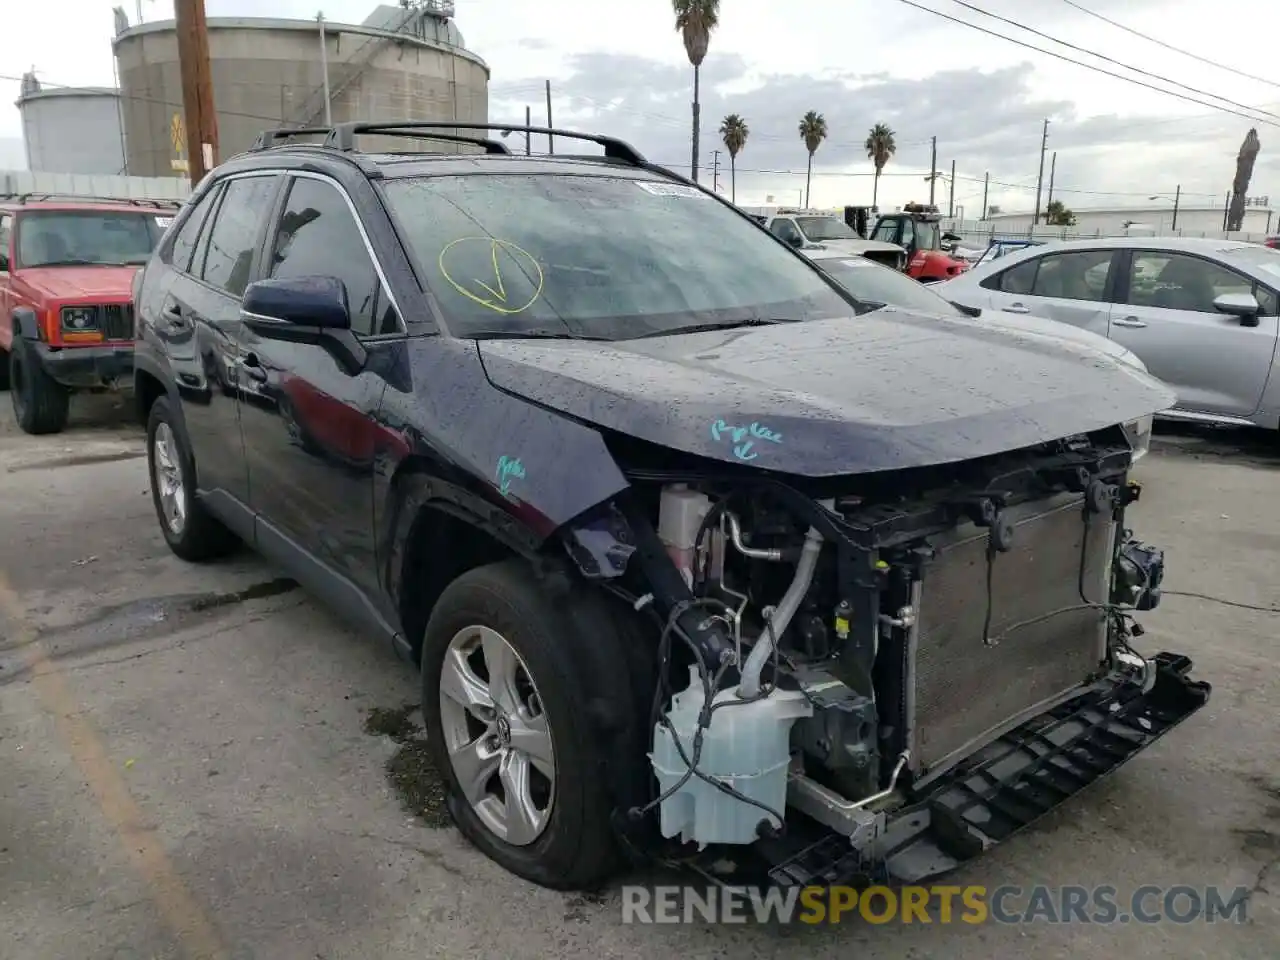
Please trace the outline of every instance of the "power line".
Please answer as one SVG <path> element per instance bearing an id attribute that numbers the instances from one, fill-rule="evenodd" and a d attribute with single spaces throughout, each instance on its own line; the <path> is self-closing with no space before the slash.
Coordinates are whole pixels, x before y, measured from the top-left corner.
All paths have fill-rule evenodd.
<path id="1" fill-rule="evenodd" d="M 1241 117 L 1255 123 L 1262 123 L 1280 127 L 1280 122 L 1267 120 L 1170 90 L 1110 71 L 1098 66 L 1076 60 L 1066 56 L 1005 35 L 940 11 L 932 9 L 912 0 L 897 0 L 899 2 L 919 10 L 1044 55 L 1052 57 L 1074 65 L 1160 93 L 1205 107 Z"/>
<path id="2" fill-rule="evenodd" d="M 1179 54 L 1250 80 L 1280 89 L 1280 83 L 1256 76 L 1222 63 L 1207 58 L 1175 46 L 1129 27 L 1094 11 L 1084 7 L 1072 0 L 1063 0 L 1068 6 L 1137 37 Z"/>
<path id="3" fill-rule="evenodd" d="M 1198 95 L 1212 98 L 1242 109 L 1266 115 L 1280 120 L 1280 114 L 1273 113 L 1194 87 L 1182 83 L 1143 69 L 1129 65 L 1108 56 L 1092 51 L 1002 16 L 992 13 L 964 0 L 951 0 L 957 5 L 981 15 L 1025 31 L 1033 35 L 1138 74 L 1169 84 Z"/>

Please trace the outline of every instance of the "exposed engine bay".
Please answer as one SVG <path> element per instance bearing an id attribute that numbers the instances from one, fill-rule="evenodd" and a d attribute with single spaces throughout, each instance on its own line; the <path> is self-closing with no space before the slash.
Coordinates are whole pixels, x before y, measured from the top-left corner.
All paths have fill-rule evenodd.
<path id="1" fill-rule="evenodd" d="M 1141 492 L 1128 478 L 1133 449 L 1120 427 L 1017 452 L 941 468 L 797 483 L 771 475 L 634 470 L 632 480 L 647 493 L 625 507 L 635 554 L 651 591 L 633 602 L 658 614 L 663 624 L 650 760 L 659 791 L 649 804 L 629 811 L 633 822 L 657 814 L 661 836 L 690 849 L 756 846 L 778 881 L 838 882 L 876 862 L 906 881 L 942 872 L 1000 839 L 1120 763 L 1202 704 L 1209 692 L 1182 678 L 1190 664 L 1166 655 L 1144 658 L 1130 644 L 1142 632 L 1132 614 L 1158 605 L 1164 563 L 1161 551 L 1137 539 L 1125 524 L 1125 511 Z M 1136 737 L 1110 729 L 1117 723 L 1134 728 Z"/>

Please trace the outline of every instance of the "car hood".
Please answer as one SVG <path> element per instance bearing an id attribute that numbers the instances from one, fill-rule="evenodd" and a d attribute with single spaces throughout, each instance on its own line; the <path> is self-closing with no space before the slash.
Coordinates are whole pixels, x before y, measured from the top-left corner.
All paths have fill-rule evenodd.
<path id="1" fill-rule="evenodd" d="M 488 377 L 500 389 L 600 427 L 692 454 L 792 475 L 818 477 L 945 464 L 1016 449 L 1140 418 L 1173 405 L 1174 396 L 1167 388 L 1138 369 L 1122 365 L 1085 344 L 997 327 L 976 319 L 954 319 L 884 309 L 857 317 L 734 329 L 616 342 L 572 340 L 487 339 L 478 344 Z"/>
<path id="2" fill-rule="evenodd" d="M 890 243 L 879 241 L 850 238 L 844 239 L 815 241 L 816 245 L 821 248 L 845 253 L 864 254 L 869 251 L 882 252 L 903 252 L 902 248 Z"/>
<path id="3" fill-rule="evenodd" d="M 79 299 L 126 300 L 130 298 L 133 278 L 139 267 L 130 265 L 126 266 L 58 266 L 23 268 L 19 272 L 20 278 L 26 285 L 47 297 L 63 299 Z"/>

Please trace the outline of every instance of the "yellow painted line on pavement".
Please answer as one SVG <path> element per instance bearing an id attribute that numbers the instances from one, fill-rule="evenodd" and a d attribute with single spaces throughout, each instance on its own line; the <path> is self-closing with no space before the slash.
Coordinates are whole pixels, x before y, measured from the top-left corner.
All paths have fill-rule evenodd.
<path id="1" fill-rule="evenodd" d="M 83 717 L 82 705 L 45 651 L 35 629 L 26 618 L 25 606 L 4 573 L 0 570 L 0 612 L 16 627 L 15 646 L 27 646 L 26 662 L 32 673 L 34 688 L 47 711 L 54 717 L 60 738 L 95 795 L 99 809 L 111 825 L 148 889 L 164 920 L 188 957 L 198 960 L 221 960 L 230 956 L 210 919 L 179 875 L 154 831 L 146 825 L 144 817 L 90 722 Z"/>

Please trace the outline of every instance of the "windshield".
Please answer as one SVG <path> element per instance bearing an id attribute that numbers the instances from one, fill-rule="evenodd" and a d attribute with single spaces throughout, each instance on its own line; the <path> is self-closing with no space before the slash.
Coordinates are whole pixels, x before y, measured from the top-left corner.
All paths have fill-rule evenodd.
<path id="1" fill-rule="evenodd" d="M 854 315 L 857 311 L 823 276 L 733 209 L 692 187 L 666 182 L 595 176 L 475 174 L 390 180 L 382 188 L 422 277 L 443 311 L 451 332 L 458 336 L 572 336 L 617 339 L 756 322 L 820 319 Z"/>
<path id="2" fill-rule="evenodd" d="M 815 242 L 827 240 L 854 239 L 861 239 L 858 234 L 842 221 L 834 217 L 797 217 L 797 223 L 808 240 Z"/>
<path id="3" fill-rule="evenodd" d="M 941 250 L 939 223 L 934 221 L 917 220 L 914 225 L 917 250 Z"/>
<path id="4" fill-rule="evenodd" d="M 815 263 L 854 297 L 863 302 L 915 311 L 952 316 L 963 316 L 961 311 L 917 281 L 901 273 L 882 266 L 864 257 L 815 259 Z"/>
<path id="5" fill-rule="evenodd" d="M 48 212 L 25 212 L 17 220 L 17 260 L 20 267 L 84 264 L 103 265 L 122 265 L 145 262 L 163 232 L 162 219 L 156 213 L 100 211 L 52 211 Z"/>

